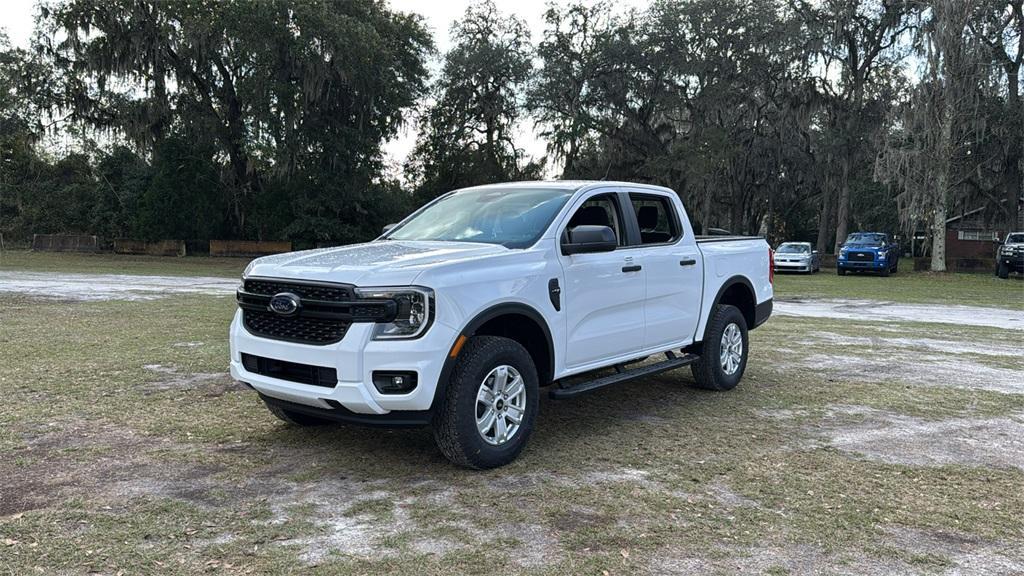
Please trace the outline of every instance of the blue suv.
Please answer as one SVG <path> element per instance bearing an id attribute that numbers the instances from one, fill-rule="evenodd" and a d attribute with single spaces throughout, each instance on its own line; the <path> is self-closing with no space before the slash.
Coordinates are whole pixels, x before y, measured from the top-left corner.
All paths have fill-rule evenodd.
<path id="1" fill-rule="evenodd" d="M 847 271 L 866 271 L 877 272 L 884 276 L 897 272 L 898 268 L 899 252 L 898 245 L 885 233 L 860 232 L 849 234 L 841 247 L 837 260 L 837 275 L 845 275 Z"/>

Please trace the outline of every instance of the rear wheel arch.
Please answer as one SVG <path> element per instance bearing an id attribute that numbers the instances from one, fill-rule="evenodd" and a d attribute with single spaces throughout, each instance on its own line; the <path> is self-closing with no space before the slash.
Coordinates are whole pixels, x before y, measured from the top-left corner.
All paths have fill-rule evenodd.
<path id="1" fill-rule="evenodd" d="M 708 324 L 719 305 L 730 305 L 736 307 L 742 314 L 747 324 L 747 328 L 751 329 L 756 326 L 756 312 L 757 306 L 756 293 L 749 279 L 743 276 L 738 275 L 729 278 L 721 286 L 709 311 Z"/>

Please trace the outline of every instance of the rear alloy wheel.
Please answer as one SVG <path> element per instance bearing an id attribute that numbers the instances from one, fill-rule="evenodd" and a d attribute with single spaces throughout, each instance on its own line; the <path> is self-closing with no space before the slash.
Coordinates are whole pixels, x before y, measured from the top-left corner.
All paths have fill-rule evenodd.
<path id="1" fill-rule="evenodd" d="M 746 320 L 738 308 L 730 305 L 719 305 L 709 323 L 705 334 L 701 356 L 691 367 L 696 386 L 701 388 L 721 391 L 733 389 L 742 378 L 748 358 L 748 337 Z"/>
<path id="2" fill-rule="evenodd" d="M 504 337 L 478 336 L 470 339 L 460 353 L 448 384 L 444 400 L 438 410 L 434 424 L 434 435 L 437 446 L 448 459 L 459 465 L 476 469 L 494 468 L 508 463 L 515 459 L 525 446 L 532 431 L 538 407 L 539 387 L 535 364 L 526 349 L 516 341 Z"/>

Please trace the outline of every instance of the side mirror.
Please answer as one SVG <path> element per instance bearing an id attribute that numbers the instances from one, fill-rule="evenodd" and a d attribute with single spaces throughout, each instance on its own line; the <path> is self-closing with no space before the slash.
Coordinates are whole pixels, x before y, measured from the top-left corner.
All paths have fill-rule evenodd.
<path id="1" fill-rule="evenodd" d="M 614 231 L 609 226 L 595 225 L 582 225 L 568 229 L 567 238 L 562 244 L 562 253 L 566 255 L 585 253 L 607 252 L 615 250 L 618 245 Z"/>
<path id="2" fill-rule="evenodd" d="M 382 233 L 386 233 L 393 229 L 397 226 L 397 223 L 390 223 L 383 226 Z"/>
<path id="3" fill-rule="evenodd" d="M 812 255 L 816 255 L 820 253 L 819 252 L 818 250 L 812 250 Z"/>

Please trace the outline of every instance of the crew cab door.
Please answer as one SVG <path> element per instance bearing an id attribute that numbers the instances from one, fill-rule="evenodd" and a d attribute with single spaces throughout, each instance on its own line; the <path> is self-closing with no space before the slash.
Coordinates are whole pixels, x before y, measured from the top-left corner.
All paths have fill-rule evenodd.
<path id="1" fill-rule="evenodd" d="M 699 322 L 702 304 L 704 270 L 703 259 L 685 214 L 679 213 L 676 199 L 664 194 L 629 192 L 629 198 L 632 215 L 638 228 L 638 244 L 629 249 L 643 259 L 646 278 L 646 292 L 644 310 L 645 332 L 643 348 L 649 349 L 670 345 L 685 345 L 691 342 Z"/>
<path id="2" fill-rule="evenodd" d="M 567 255 L 559 253 L 565 281 L 562 291 L 566 324 L 565 367 L 571 369 L 599 363 L 640 350 L 644 334 L 645 271 L 642 256 L 635 251 L 624 249 L 627 239 L 625 212 L 620 195 L 611 191 L 596 191 L 579 199 L 573 207 L 569 218 L 560 231 L 560 237 L 564 237 L 568 229 L 578 225 L 592 225 L 609 226 L 615 232 L 619 247 L 613 251 Z"/>

